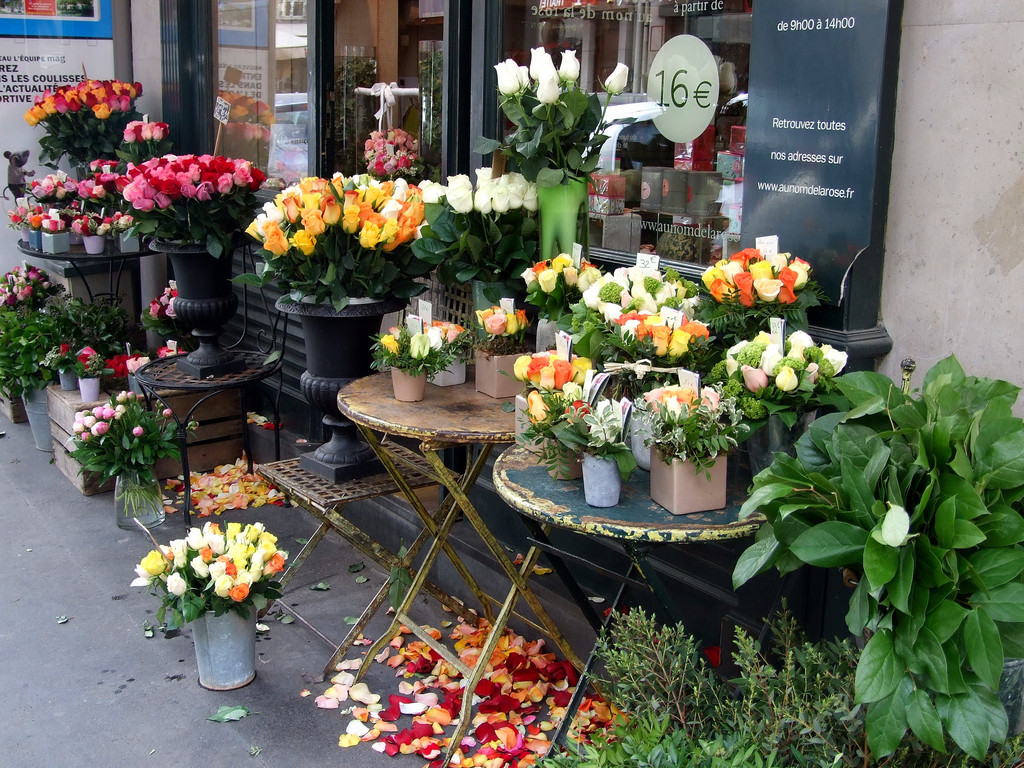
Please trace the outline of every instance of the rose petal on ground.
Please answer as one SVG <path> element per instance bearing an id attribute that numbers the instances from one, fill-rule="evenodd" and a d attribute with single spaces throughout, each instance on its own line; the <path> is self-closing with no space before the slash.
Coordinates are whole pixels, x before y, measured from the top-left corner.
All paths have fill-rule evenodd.
<path id="1" fill-rule="evenodd" d="M 338 744 L 339 747 L 350 747 L 354 746 L 360 742 L 360 738 L 352 734 L 347 734 L 347 733 L 340 736 Z"/>
<path id="2" fill-rule="evenodd" d="M 327 709 L 337 709 L 339 705 L 339 701 L 337 699 L 324 696 L 318 696 L 315 700 L 317 707 Z"/>
<path id="3" fill-rule="evenodd" d="M 428 705 L 424 703 L 414 702 L 400 703 L 400 713 L 406 715 L 419 715 L 428 710 Z"/>
<path id="4" fill-rule="evenodd" d="M 370 732 L 370 728 L 358 719 L 356 719 L 349 722 L 346 728 L 346 733 L 355 735 L 361 738 Z"/>
<path id="5" fill-rule="evenodd" d="M 354 675 L 348 672 L 342 672 L 337 674 L 331 678 L 331 682 L 337 684 L 345 686 L 352 686 L 355 682 Z"/>
<path id="6" fill-rule="evenodd" d="M 358 669 L 361 664 L 361 660 L 357 659 L 350 659 L 339 662 L 336 666 L 336 671 L 353 670 Z"/>
<path id="7" fill-rule="evenodd" d="M 377 694 L 373 694 L 365 683 L 360 682 L 352 686 L 349 691 L 349 695 L 353 700 L 367 705 L 379 703 L 381 697 Z"/>

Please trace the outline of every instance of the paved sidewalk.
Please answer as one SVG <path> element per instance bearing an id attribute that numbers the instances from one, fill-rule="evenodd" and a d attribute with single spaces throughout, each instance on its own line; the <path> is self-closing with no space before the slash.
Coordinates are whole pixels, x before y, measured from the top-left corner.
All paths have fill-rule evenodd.
<path id="1" fill-rule="evenodd" d="M 113 519 L 112 493 L 83 498 L 51 463 L 49 454 L 35 450 L 28 424 L 13 425 L 0 415 L 0 522 L 4 544 L 0 569 L 0 765 L 18 768 L 58 765 L 77 766 L 292 766 L 327 765 L 419 768 L 426 761 L 415 755 L 387 758 L 364 744 L 342 750 L 337 744 L 347 719 L 336 710 L 319 710 L 313 700 L 329 685 L 316 680 L 333 649 L 299 621 L 287 625 L 268 617 L 269 632 L 258 638 L 256 680 L 235 692 L 210 692 L 199 687 L 189 627 L 165 637 L 144 638 L 143 623 L 153 622 L 158 600 L 141 589 L 129 587 L 135 565 L 152 546 L 143 533 L 118 530 Z M 290 585 L 285 599 L 331 640 L 340 640 L 348 629 L 343 617 L 358 615 L 387 575 L 369 560 L 360 575 L 369 580 L 358 585 L 348 566 L 365 559 L 332 534 L 326 537 Z M 299 508 L 267 507 L 221 515 L 220 522 L 262 520 L 294 556 L 316 527 L 311 517 Z M 397 685 L 392 669 L 375 664 L 366 682 L 378 693 L 395 692 Z M 242 704 L 253 713 L 240 721 L 221 724 L 205 720 L 224 704 Z M 152 532 L 160 543 L 183 536 L 183 519 L 178 512 Z M 438 626 L 447 617 L 436 604 L 423 602 L 416 615 Z M 332 585 L 329 591 L 310 591 L 309 586 L 322 581 Z M 383 632 L 387 618 L 380 615 L 370 629 Z"/>

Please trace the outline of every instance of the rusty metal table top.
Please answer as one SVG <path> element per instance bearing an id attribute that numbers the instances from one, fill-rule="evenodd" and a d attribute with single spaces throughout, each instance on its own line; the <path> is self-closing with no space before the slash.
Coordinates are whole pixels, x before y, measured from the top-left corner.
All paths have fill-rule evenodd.
<path id="1" fill-rule="evenodd" d="M 586 505 L 582 479 L 573 481 L 554 481 L 535 455 L 519 445 L 505 451 L 494 463 L 494 484 L 501 498 L 519 512 L 539 522 L 585 534 L 660 544 L 665 543 L 705 542 L 745 537 L 754 533 L 764 519 L 756 515 L 743 521 L 738 521 L 738 512 L 745 495 L 745 488 L 729 486 L 728 507 L 722 510 L 686 515 L 673 515 L 650 498 L 648 473 L 637 469 L 623 487 L 619 505 L 609 508 L 597 508 Z"/>
<path id="2" fill-rule="evenodd" d="M 390 373 L 380 373 L 352 381 L 339 390 L 338 401 L 340 413 L 356 423 L 385 434 L 416 439 L 424 442 L 453 445 L 494 444 L 514 442 L 514 412 L 503 410 L 503 403 L 511 404 L 512 399 L 495 399 L 475 391 L 472 376 L 465 384 L 448 387 L 428 385 L 424 400 L 417 402 L 401 402 L 394 398 Z"/>

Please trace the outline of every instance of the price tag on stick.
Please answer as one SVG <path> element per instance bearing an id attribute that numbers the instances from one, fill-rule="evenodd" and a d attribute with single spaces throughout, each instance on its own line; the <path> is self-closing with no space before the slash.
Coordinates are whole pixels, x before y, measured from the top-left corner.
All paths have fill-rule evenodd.
<path id="1" fill-rule="evenodd" d="M 515 303 L 513 298 L 509 298 L 499 298 L 499 304 L 500 308 L 507 314 L 514 314 L 515 310 Z"/>
<path id="2" fill-rule="evenodd" d="M 777 346 L 782 354 L 785 355 L 786 322 L 784 318 L 778 317 L 769 317 L 771 343 Z"/>
<path id="3" fill-rule="evenodd" d="M 574 242 L 571 255 L 573 267 L 579 270 L 581 266 L 582 258 L 582 246 L 579 242 Z"/>
<path id="4" fill-rule="evenodd" d="M 432 313 L 432 303 L 428 300 L 422 299 L 418 299 L 418 312 L 422 320 L 424 325 L 429 327 L 433 324 Z"/>
<path id="5" fill-rule="evenodd" d="M 678 368 L 677 373 L 680 387 L 692 389 L 695 393 L 699 394 L 701 390 L 700 374 L 683 368 Z"/>
<path id="6" fill-rule="evenodd" d="M 660 266 L 660 258 L 658 254 L 641 252 L 637 252 L 636 266 L 642 268 L 647 269 L 658 270 Z"/>
<path id="7" fill-rule="evenodd" d="M 406 318 L 406 326 L 410 333 L 414 335 L 423 332 L 424 322 L 420 315 L 410 314 Z"/>
<path id="8" fill-rule="evenodd" d="M 571 359 L 573 340 L 571 334 L 565 331 L 558 331 L 555 338 L 556 344 L 556 353 L 562 360 L 570 361 Z"/>
<path id="9" fill-rule="evenodd" d="M 769 235 L 755 238 L 755 246 L 765 260 L 772 260 L 778 253 L 778 243 L 779 239 L 777 235 Z"/>
<path id="10" fill-rule="evenodd" d="M 224 126 L 228 121 L 230 113 L 230 103 L 221 97 L 217 97 L 214 113 L 214 117 L 218 124 L 213 155 L 215 156 L 219 155 L 219 146 Z"/>

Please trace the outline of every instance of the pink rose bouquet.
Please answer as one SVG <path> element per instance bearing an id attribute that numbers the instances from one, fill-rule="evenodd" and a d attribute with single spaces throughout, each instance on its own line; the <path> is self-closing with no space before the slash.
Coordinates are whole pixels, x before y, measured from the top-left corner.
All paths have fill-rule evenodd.
<path id="1" fill-rule="evenodd" d="M 167 123 L 161 122 L 149 122 L 146 115 L 142 120 L 130 121 L 124 129 L 122 142 L 116 153 L 119 158 L 129 163 L 137 165 L 152 158 L 167 154 L 172 149 L 172 144 L 169 140 L 169 127 Z"/>
<path id="2" fill-rule="evenodd" d="M 401 129 L 393 128 L 386 131 L 373 131 L 364 144 L 364 155 L 367 165 L 367 172 L 372 176 L 383 179 L 390 179 L 398 176 L 409 177 L 418 176 L 422 173 L 423 165 L 418 155 L 418 142 L 412 135 Z"/>
<path id="3" fill-rule="evenodd" d="M 0 310 L 24 305 L 29 309 L 38 309 L 42 307 L 47 297 L 60 292 L 62 288 L 51 283 L 48 274 L 43 270 L 35 266 L 23 263 L 5 274 L 0 280 Z"/>
<path id="4" fill-rule="evenodd" d="M 164 155 L 129 168 L 122 189 L 123 198 L 132 206 L 137 233 L 184 244 L 203 244 L 215 258 L 231 252 L 233 235 L 241 228 L 241 223 L 250 221 L 256 201 L 254 195 L 266 177 L 250 161 L 205 155 Z"/>
<path id="5" fill-rule="evenodd" d="M 39 179 L 32 179 L 29 189 L 29 195 L 41 203 L 69 203 L 77 197 L 78 189 L 76 181 L 63 172 L 59 171 L 47 175 Z"/>

